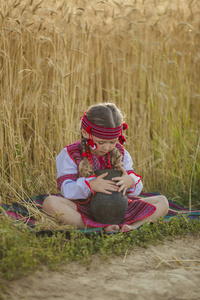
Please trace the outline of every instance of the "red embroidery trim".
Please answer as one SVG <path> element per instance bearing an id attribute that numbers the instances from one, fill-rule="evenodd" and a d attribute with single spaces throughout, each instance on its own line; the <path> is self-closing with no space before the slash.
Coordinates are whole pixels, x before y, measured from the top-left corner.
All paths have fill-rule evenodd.
<path id="1" fill-rule="evenodd" d="M 91 188 L 89 182 L 85 180 L 86 185 L 89 187 L 89 188 L 91 192 Z"/>
<path id="2" fill-rule="evenodd" d="M 61 176 L 57 178 L 57 187 L 60 191 L 63 182 L 68 179 L 75 181 L 77 180 L 77 174 L 68 174 Z"/>
<path id="3" fill-rule="evenodd" d="M 88 147 L 86 151 L 88 160 L 89 161 L 92 167 L 93 167 L 93 164 L 92 155 L 89 149 Z M 105 168 L 113 169 L 112 168 L 110 160 L 110 155 L 108 151 L 107 156 L 107 164 Z"/>
<path id="4" fill-rule="evenodd" d="M 107 154 L 107 162 L 108 160 L 107 164 L 107 168 L 112 169 L 112 166 L 111 165 L 109 151 Z"/>
<path id="5" fill-rule="evenodd" d="M 87 152 L 87 156 L 88 160 L 92 167 L 93 167 L 93 165 L 92 156 L 90 151 L 88 147 L 86 151 Z"/>
<path id="6" fill-rule="evenodd" d="M 129 191 L 128 193 L 134 193 L 138 184 L 141 180 L 142 178 L 143 177 L 139 175 L 134 172 L 135 171 L 130 170 L 128 171 L 127 172 L 128 175 L 133 174 L 138 177 L 139 177 L 139 181 L 138 179 L 137 183 L 135 183 L 135 187 L 133 191 Z"/>

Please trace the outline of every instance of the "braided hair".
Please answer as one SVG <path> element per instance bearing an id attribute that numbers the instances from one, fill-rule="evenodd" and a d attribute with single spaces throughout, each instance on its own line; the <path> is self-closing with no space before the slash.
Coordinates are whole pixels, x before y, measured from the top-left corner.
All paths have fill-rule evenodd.
<path id="1" fill-rule="evenodd" d="M 115 128 L 121 125 L 123 121 L 123 117 L 120 111 L 116 106 L 115 104 L 111 103 L 104 103 L 100 104 L 97 104 L 90 107 L 86 113 L 86 116 L 89 121 L 94 124 L 102 127 Z M 93 168 L 88 159 L 86 155 L 82 160 L 79 166 L 79 171 L 82 176 L 87 177 L 88 177 L 94 174 L 94 172 Z M 122 160 L 122 156 L 119 150 L 115 147 L 114 148 L 110 153 L 110 160 L 111 164 L 114 169 L 119 169 L 123 165 Z M 86 139 L 82 136 L 81 142 L 82 148 L 82 153 L 86 152 L 87 147 L 86 143 Z"/>

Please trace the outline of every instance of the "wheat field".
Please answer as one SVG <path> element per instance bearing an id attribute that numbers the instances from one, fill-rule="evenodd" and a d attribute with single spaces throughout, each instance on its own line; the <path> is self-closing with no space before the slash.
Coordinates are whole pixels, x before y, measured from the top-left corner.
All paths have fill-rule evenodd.
<path id="1" fill-rule="evenodd" d="M 123 110 L 125 121 L 129 124 L 126 148 L 132 156 L 136 173 L 142 175 L 145 192 L 156 191 L 170 196 L 172 200 L 181 201 L 185 199 L 190 207 L 194 207 L 193 198 L 198 200 L 200 173 L 199 148 L 200 116 L 200 2 L 196 0 L 163 0 L 147 1 L 143 0 L 125 1 L 80 1 L 50 0 L 46 1 L 26 0 L 2 0 L 0 4 L 0 167 L 0 188 L 2 201 L 14 201 L 38 194 L 57 192 L 55 158 L 64 146 L 80 138 L 80 117 L 89 106 L 97 102 L 114 102 Z"/>

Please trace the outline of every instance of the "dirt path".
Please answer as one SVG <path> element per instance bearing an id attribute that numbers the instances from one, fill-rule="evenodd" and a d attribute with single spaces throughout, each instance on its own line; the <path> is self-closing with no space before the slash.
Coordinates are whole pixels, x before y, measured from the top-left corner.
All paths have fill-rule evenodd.
<path id="1" fill-rule="evenodd" d="M 42 271 L 38 271 L 32 275 L 10 283 L 8 283 L 9 291 L 5 298 L 7 300 L 20 300 L 24 299 L 31 300 L 47 300 L 57 299 L 60 300 L 93 299 L 98 300 L 107 299 L 124 300 L 128 299 L 135 300 L 158 300 L 163 299 L 168 300 L 180 299 L 195 300 L 200 299 L 200 238 L 188 237 L 190 238 L 173 241 L 166 241 L 164 245 L 151 246 L 147 249 L 140 248 L 136 248 L 123 257 L 116 257 L 112 258 L 108 261 L 102 261 L 95 255 L 91 263 L 87 268 L 78 262 L 69 263 L 61 272 L 52 272 L 45 269 Z M 174 260 L 168 265 L 162 263 L 158 257 L 164 260 Z M 174 259 L 180 260 L 178 264 Z M 183 261 L 184 260 L 189 260 L 189 262 Z"/>

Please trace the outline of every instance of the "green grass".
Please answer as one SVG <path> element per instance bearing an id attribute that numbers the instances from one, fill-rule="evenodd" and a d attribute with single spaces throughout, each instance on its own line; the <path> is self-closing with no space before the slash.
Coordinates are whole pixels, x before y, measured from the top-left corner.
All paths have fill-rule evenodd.
<path id="1" fill-rule="evenodd" d="M 199 82 L 200 62 L 198 53 L 199 39 L 199 20 L 198 16 L 199 6 L 198 1 L 179 1 L 176 6 L 171 0 L 162 1 L 163 11 L 155 1 L 134 1 L 135 9 L 125 5 L 121 5 L 121 1 L 106 1 L 93 3 L 92 8 L 88 1 L 81 1 L 81 11 L 77 6 L 78 1 L 38 1 L 29 1 L 0 1 L 0 89 L 2 109 L 0 109 L 0 194 L 4 202 L 39 194 L 56 192 L 56 173 L 55 158 L 64 146 L 80 138 L 80 117 L 89 106 L 97 102 L 114 102 L 122 111 L 128 124 L 126 148 L 132 157 L 135 171 L 142 176 L 145 191 L 156 191 L 180 202 L 181 198 L 188 199 L 187 206 L 189 206 L 189 196 L 198 200 L 199 194 L 200 167 L 199 134 L 200 95 Z"/>
<path id="2" fill-rule="evenodd" d="M 72 229 L 70 239 L 68 239 L 64 233 L 55 233 L 52 237 L 44 236 L 37 236 L 29 231 L 23 223 L 13 223 L 10 218 L 1 215 L 0 232 L 0 258 L 1 264 L 0 275 L 0 279 L 9 280 L 13 280 L 27 275 L 43 266 L 46 266 L 53 270 L 60 268 L 71 261 L 80 261 L 87 264 L 90 261 L 92 254 L 97 254 L 104 259 L 108 258 L 111 255 L 124 255 L 128 249 L 133 249 L 135 246 L 146 247 L 151 244 L 155 245 L 164 242 L 166 238 L 171 239 L 185 237 L 189 234 L 200 236 L 200 220 L 190 220 L 189 222 L 184 218 L 174 217 L 166 224 L 161 218 L 157 222 L 149 224 L 145 223 L 139 230 L 134 230 L 124 234 L 120 233 L 116 235 L 98 235 L 96 234 L 87 236 Z"/>

